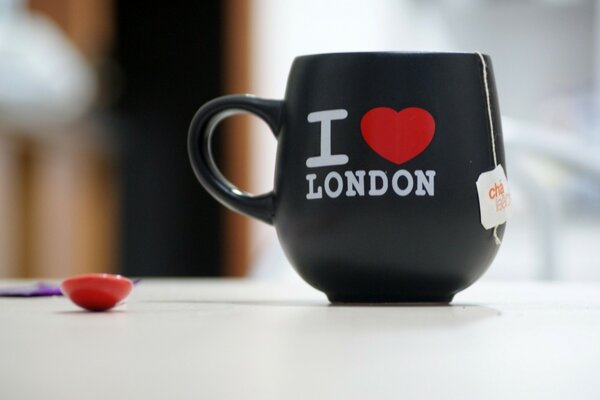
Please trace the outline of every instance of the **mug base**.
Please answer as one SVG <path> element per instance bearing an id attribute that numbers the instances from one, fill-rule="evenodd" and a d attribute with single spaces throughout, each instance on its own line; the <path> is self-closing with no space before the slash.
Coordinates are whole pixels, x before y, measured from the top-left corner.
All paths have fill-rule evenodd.
<path id="1" fill-rule="evenodd" d="M 328 294 L 327 296 L 330 302 L 335 305 L 348 304 L 397 304 L 401 305 L 416 304 L 425 304 L 429 305 L 440 304 L 448 304 L 453 300 L 454 294 L 448 295 L 401 295 L 383 296 L 359 295 L 360 296 L 344 294 Z"/>

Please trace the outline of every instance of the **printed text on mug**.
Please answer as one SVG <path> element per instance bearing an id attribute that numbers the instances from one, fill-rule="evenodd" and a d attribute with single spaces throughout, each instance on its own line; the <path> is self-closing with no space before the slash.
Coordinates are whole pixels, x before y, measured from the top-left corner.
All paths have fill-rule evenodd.
<path id="1" fill-rule="evenodd" d="M 310 200 L 321 199 L 325 197 L 332 198 L 362 196 L 382 196 L 390 191 L 402 197 L 412 194 L 419 196 L 435 196 L 435 180 L 436 170 L 416 170 L 412 172 L 405 169 L 398 169 L 392 173 L 382 170 L 359 170 L 347 170 L 342 172 L 332 171 L 325 174 L 319 174 L 315 171 L 306 175 L 307 189 L 306 198 Z M 311 169 L 315 168 L 345 165 L 351 160 L 347 154 L 334 154 L 332 148 L 332 121 L 347 119 L 348 113 L 345 109 L 335 109 L 308 113 L 307 120 L 311 123 L 320 123 L 320 154 L 306 159 L 306 166 Z M 380 114 L 386 113 L 393 118 L 397 115 L 393 110 L 381 107 L 368 112 L 363 119 L 363 130 L 366 117 L 372 118 L 376 112 Z M 428 118 L 432 118 L 425 110 L 414 108 L 399 111 L 398 115 L 409 112 L 415 112 L 426 113 Z M 379 127 L 383 124 L 379 120 Z M 368 144 L 373 149 L 372 144 Z"/>

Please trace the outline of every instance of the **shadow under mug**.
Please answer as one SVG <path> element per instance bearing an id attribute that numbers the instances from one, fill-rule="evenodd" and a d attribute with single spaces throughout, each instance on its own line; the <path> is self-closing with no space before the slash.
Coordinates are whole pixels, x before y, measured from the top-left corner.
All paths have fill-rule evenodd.
<path id="1" fill-rule="evenodd" d="M 210 194 L 227 207 L 275 226 L 281 246 L 294 268 L 309 284 L 325 292 L 331 302 L 450 302 L 455 293 L 469 286 L 485 272 L 499 250 L 492 233 L 481 225 L 476 182 L 480 174 L 505 164 L 498 105 L 490 58 L 478 53 L 398 53 L 374 52 L 307 55 L 296 58 L 291 68 L 284 100 L 267 100 L 248 95 L 224 96 L 208 102 L 199 109 L 190 126 L 188 146 L 191 163 L 197 178 Z M 241 112 L 253 113 L 267 123 L 278 141 L 273 192 L 255 196 L 243 192 L 230 183 L 217 168 L 211 149 L 211 137 L 220 120 Z M 501 224 L 496 232 L 501 238 L 505 227 Z"/>

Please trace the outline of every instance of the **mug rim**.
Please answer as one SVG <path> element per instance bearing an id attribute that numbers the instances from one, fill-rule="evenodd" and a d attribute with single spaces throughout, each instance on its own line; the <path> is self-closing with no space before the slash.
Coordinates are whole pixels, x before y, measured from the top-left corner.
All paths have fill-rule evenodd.
<path id="1" fill-rule="evenodd" d="M 322 57 L 324 58 L 338 56 L 411 56 L 415 57 L 424 56 L 448 56 L 453 57 L 476 56 L 480 54 L 485 58 L 489 59 L 490 57 L 488 53 L 474 51 L 470 52 L 464 51 L 352 51 L 350 52 L 331 52 L 308 54 L 302 54 L 295 57 L 293 61 L 314 58 L 318 58 Z"/>

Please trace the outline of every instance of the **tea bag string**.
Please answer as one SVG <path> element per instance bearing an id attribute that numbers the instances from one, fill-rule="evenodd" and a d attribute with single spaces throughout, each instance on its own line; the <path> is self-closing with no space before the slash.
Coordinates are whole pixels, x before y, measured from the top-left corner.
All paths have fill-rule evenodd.
<path id="1" fill-rule="evenodd" d="M 495 139 L 495 134 L 491 106 L 489 86 L 488 79 L 487 64 L 484 57 L 480 52 L 476 52 L 480 59 L 482 64 L 482 68 L 484 87 L 486 99 L 487 111 L 489 121 L 493 159 L 495 168 L 498 166 L 496 150 Z M 495 226 L 493 230 L 493 236 L 496 244 L 500 246 L 501 241 L 497 233 L 498 226 Z"/>

